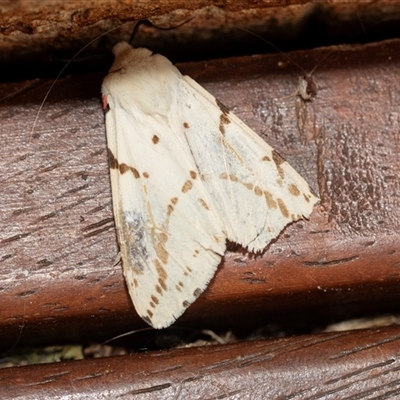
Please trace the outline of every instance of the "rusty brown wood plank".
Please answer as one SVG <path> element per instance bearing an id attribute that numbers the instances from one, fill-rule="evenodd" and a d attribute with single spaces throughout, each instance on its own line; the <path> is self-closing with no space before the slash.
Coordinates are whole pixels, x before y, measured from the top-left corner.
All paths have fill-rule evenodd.
<path id="1" fill-rule="evenodd" d="M 373 2 L 356 1 L 348 2 L 318 2 L 307 0 L 220 1 L 198 0 L 194 1 L 166 0 L 152 2 L 128 0 L 123 2 L 113 0 L 91 1 L 76 0 L 68 2 L 60 0 L 49 0 L 41 1 L 22 0 L 5 2 L 0 5 L 0 68 L 5 71 L 0 75 L 0 80 L 10 79 L 10 74 L 16 80 L 23 76 L 31 78 L 56 75 L 59 70 L 48 59 L 68 59 L 74 52 L 91 43 L 82 55 L 107 53 L 115 42 L 129 38 L 133 28 L 133 21 L 144 18 L 150 18 L 159 26 L 177 26 L 187 19 L 191 21 L 176 29 L 168 31 L 158 30 L 142 31 L 135 37 L 135 43 L 150 47 L 175 60 L 184 61 L 227 57 L 233 55 L 263 53 L 271 51 L 273 47 L 248 32 L 265 38 L 281 49 L 302 49 L 333 44 L 352 39 L 373 41 L 399 36 L 393 28 L 400 15 L 400 7 L 397 1 Z M 377 38 L 373 39 L 373 28 L 383 28 Z M 99 63 L 99 59 L 90 65 L 92 72 Z M 30 66 L 22 74 L 20 65 Z"/>
<path id="2" fill-rule="evenodd" d="M 179 325 L 224 328 L 254 327 L 279 319 L 309 318 L 319 321 L 324 318 L 399 310 L 399 188 L 400 152 L 398 103 L 399 40 L 366 46 L 337 48 L 314 74 L 321 89 L 311 104 L 290 96 L 297 83 L 298 71 L 281 55 L 260 56 L 181 65 L 181 70 L 196 79 L 258 132 L 304 176 L 322 198 L 309 222 L 300 222 L 287 228 L 262 256 L 255 257 L 234 248 L 227 252 L 222 265 L 207 290 L 179 321 Z M 2 196 L 0 245 L 1 253 L 0 277 L 1 289 L 0 329 L 3 347 L 8 348 L 18 338 L 18 343 L 75 340 L 103 340 L 115 334 L 143 325 L 136 315 L 128 297 L 119 265 L 113 266 L 117 251 L 112 214 L 103 117 L 99 97 L 102 75 L 67 77 L 58 82 L 46 102 L 32 131 L 36 114 L 50 83 L 38 81 L 1 85 L 0 161 Z M 298 53 L 296 60 L 309 70 L 326 54 L 326 50 Z"/>
<path id="3" fill-rule="evenodd" d="M 294 400 L 329 399 L 395 399 L 400 397 L 400 345 L 400 326 L 387 327 L 387 328 L 302 336 L 269 340 L 137 354 L 126 356 L 6 369 L 0 370 L 0 383 L 3 399 L 97 398 L 108 399 L 122 398 L 149 399 L 219 399 L 223 398 L 244 399 L 290 399 Z"/>
<path id="4" fill-rule="evenodd" d="M 216 2 L 211 0 L 195 0 L 190 2 L 179 0 L 159 0 L 155 3 L 151 2 L 130 0 L 122 2 L 113 0 L 91 1 L 75 0 L 71 2 L 67 2 L 60 0 L 29 1 L 24 0 L 16 2 L 4 2 L 0 6 L 0 50 L 18 50 L 34 54 L 42 45 L 48 53 L 48 48 L 67 48 L 72 42 L 77 41 L 86 44 L 92 39 L 110 29 L 117 28 L 123 23 L 148 18 L 152 18 L 163 26 L 176 25 L 189 18 L 197 19 L 194 26 L 198 28 L 202 27 L 206 29 L 210 22 L 213 28 L 224 29 L 224 25 L 238 24 L 252 20 L 261 20 L 270 18 L 269 9 L 274 8 L 273 15 L 283 14 L 281 10 L 286 9 L 286 18 L 293 18 L 296 13 L 300 11 L 302 6 L 307 7 L 308 0 L 268 0 L 258 1 L 241 0 Z M 349 10 L 362 9 L 362 5 L 356 5 Z M 125 32 L 133 30 L 131 23 Z M 344 7 L 335 7 L 340 11 Z M 177 30 L 179 36 L 183 30 Z M 14 54 L 15 58 L 22 54 Z M 9 55 L 3 54 L 4 59 Z"/>

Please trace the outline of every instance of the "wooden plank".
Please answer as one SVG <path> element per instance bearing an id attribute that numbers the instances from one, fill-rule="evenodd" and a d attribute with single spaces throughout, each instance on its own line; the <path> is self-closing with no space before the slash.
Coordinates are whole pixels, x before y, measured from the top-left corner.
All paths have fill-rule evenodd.
<path id="1" fill-rule="evenodd" d="M 400 396 L 399 370 L 400 366 L 400 327 L 395 326 L 387 328 L 302 336 L 269 340 L 146 353 L 116 357 L 5 369 L 0 370 L 0 381 L 3 399 L 44 399 L 63 398 L 86 399 L 91 398 L 113 399 L 117 398 L 154 399 L 203 399 L 207 398 L 262 399 L 291 399 L 295 400 L 360 398 L 367 399 L 394 399 Z"/>
<path id="2" fill-rule="evenodd" d="M 350 2 L 317 2 L 306 0 L 272 0 L 254 1 L 242 0 L 217 2 L 206 0 L 187 1 L 175 0 L 165 0 L 154 2 L 127 0 L 122 2 L 113 0 L 91 1 L 76 0 L 67 2 L 60 0 L 49 0 L 41 1 L 21 0 L 17 2 L 2 2 L 0 17 L 0 66 L 4 72 L 0 77 L 0 81 L 56 76 L 60 69 L 59 65 L 48 60 L 67 59 L 85 46 L 85 51 L 79 55 L 84 58 L 95 57 L 89 68 L 90 72 L 99 71 L 99 54 L 109 54 L 112 46 L 119 41 L 129 39 L 135 21 L 148 17 L 159 27 L 172 27 L 187 22 L 178 29 L 167 30 L 141 29 L 135 40 L 135 45 L 144 45 L 162 53 L 177 62 L 262 53 L 274 51 L 272 46 L 259 39 L 264 37 L 282 50 L 312 48 L 351 41 L 372 41 L 387 38 L 398 37 L 396 22 L 400 14 L 399 3 L 395 1 L 375 2 L 354 1 Z"/>
<path id="3" fill-rule="evenodd" d="M 297 84 L 298 71 L 281 55 L 247 57 L 181 65 L 180 69 L 197 80 L 259 133 L 302 174 L 322 198 L 309 222 L 300 222 L 288 227 L 260 257 L 231 246 L 210 286 L 178 322 L 183 326 L 230 329 L 251 329 L 271 322 L 308 320 L 315 325 L 326 319 L 376 312 L 398 311 L 399 299 L 399 173 L 399 94 L 397 90 L 400 42 L 395 40 L 367 46 L 336 48 L 315 74 L 320 90 L 313 102 L 305 103 L 291 95 Z M 3 349 L 13 344 L 100 340 L 143 325 L 135 313 L 128 296 L 119 265 L 114 266 L 117 249 L 112 214 L 103 117 L 99 97 L 102 74 L 64 78 L 56 84 L 40 113 L 33 132 L 34 121 L 50 82 L 35 81 L 1 85 L 0 132 L 2 147 L 0 151 L 2 195 L 0 246 L 0 274 L 1 290 L 0 329 Z M 292 55 L 309 70 L 327 54 L 325 49 Z"/>

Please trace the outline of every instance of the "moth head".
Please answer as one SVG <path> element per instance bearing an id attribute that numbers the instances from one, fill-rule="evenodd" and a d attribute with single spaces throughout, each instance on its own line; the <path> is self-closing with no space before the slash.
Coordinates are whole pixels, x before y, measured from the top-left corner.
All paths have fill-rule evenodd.
<path id="1" fill-rule="evenodd" d="M 144 48 L 134 48 L 126 42 L 120 42 L 114 46 L 113 51 L 115 58 L 113 63 L 109 72 L 111 73 L 120 72 L 124 72 L 128 69 L 140 65 L 143 60 L 150 57 L 153 53 L 149 50 Z"/>

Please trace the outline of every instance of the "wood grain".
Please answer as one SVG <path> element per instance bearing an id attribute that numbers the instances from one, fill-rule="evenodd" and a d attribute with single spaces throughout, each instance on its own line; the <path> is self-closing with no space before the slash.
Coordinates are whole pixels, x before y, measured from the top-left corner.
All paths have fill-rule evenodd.
<path id="1" fill-rule="evenodd" d="M 309 220 L 291 225 L 258 257 L 231 246 L 210 286 L 178 322 L 184 326 L 246 330 L 275 321 L 311 321 L 312 325 L 336 317 L 346 317 L 368 313 L 399 311 L 399 297 L 399 156 L 398 75 L 400 42 L 395 40 L 367 46 L 336 47 L 314 75 L 320 89 L 314 101 L 306 103 L 291 95 L 297 86 L 298 72 L 282 55 L 258 56 L 180 65 L 180 69 L 194 78 L 261 135 L 304 176 L 322 199 Z M 0 132 L 1 142 L 0 157 L 2 196 L 0 246 L 0 274 L 1 290 L 0 329 L 3 348 L 7 349 L 18 340 L 19 344 L 95 340 L 104 340 L 114 335 L 143 325 L 130 302 L 119 265 L 113 265 L 118 252 L 113 223 L 104 126 L 99 91 L 103 74 L 62 78 L 54 87 L 34 123 L 41 103 L 51 83 L 39 80 L 1 85 Z M 310 70 L 328 53 L 324 50 L 293 54 L 294 60 Z"/>
<path id="2" fill-rule="evenodd" d="M 397 399 L 400 393 L 399 373 L 400 363 L 400 328 L 396 326 L 382 329 L 301 336 L 289 338 L 167 351 L 107 358 L 14 368 L 0 370 L 0 381 L 3 399 L 47 399 L 62 398 L 93 399 L 97 398 L 108 399 L 124 398 L 145 399 L 278 399 L 308 400 L 315 399 Z"/>
<path id="3" fill-rule="evenodd" d="M 305 51 L 291 54 L 295 62 L 309 72 L 322 60 L 314 75 L 320 91 L 312 102 L 305 103 L 291 95 L 295 91 L 300 71 L 282 55 L 258 56 L 185 64 L 179 66 L 243 119 L 299 171 L 322 199 L 309 220 L 290 225 L 260 256 L 254 256 L 231 244 L 211 285 L 175 325 L 183 331 L 194 328 L 233 331 L 240 336 L 259 330 L 309 334 L 275 339 L 205 347 L 146 352 L 117 357 L 4 369 L 0 370 L 1 397 L 5 399 L 94 398 L 185 399 L 189 398 L 292 399 L 399 399 L 399 326 L 350 332 L 314 333 L 327 323 L 346 318 L 399 312 L 399 202 L 400 140 L 398 73 L 400 64 L 400 40 L 365 45 Z M 302 32 L 328 43 L 329 29 L 346 37 L 360 29 L 368 26 L 398 15 L 398 2 L 313 3 L 306 1 L 170 1 L 145 2 L 123 1 L 19 1 L 2 2 L 0 20 L 1 77 L 0 89 L 0 200 L 0 349 L 2 358 L 26 345 L 51 346 L 63 343 L 93 343 L 145 325 L 135 313 L 126 290 L 120 265 L 115 265 L 117 249 L 112 212 L 103 115 L 100 102 L 100 84 L 106 72 L 64 77 L 55 85 L 38 116 L 39 108 L 53 81 L 26 78 L 51 75 L 45 62 L 52 49 L 78 48 L 121 22 L 149 16 L 162 25 L 173 25 L 195 15 L 194 19 L 180 30 L 167 32 L 171 37 L 144 35 L 147 43 L 170 57 L 171 50 L 190 59 L 193 51 L 208 58 L 223 57 L 216 43 L 221 37 L 223 46 L 230 44 L 238 54 L 258 52 L 237 38 L 238 25 L 278 42 L 280 36 L 304 45 Z M 149 343 L 159 332 L 147 331 L 129 336 L 130 348 L 151 348 Z M 96 49 L 105 49 L 130 35 L 131 25 L 98 41 Z M 168 337 L 178 331 L 173 329 L 160 332 Z"/>

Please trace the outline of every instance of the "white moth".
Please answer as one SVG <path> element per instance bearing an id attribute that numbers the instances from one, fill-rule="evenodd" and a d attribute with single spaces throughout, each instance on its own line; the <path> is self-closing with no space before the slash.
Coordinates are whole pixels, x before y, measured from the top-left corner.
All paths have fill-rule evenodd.
<path id="1" fill-rule="evenodd" d="M 214 274 L 226 250 L 226 240 L 238 243 L 252 252 L 260 252 L 289 223 L 309 216 L 318 199 L 311 191 L 305 180 L 262 139 L 209 93 L 188 76 L 184 76 L 164 57 L 144 48 L 133 48 L 125 41 L 114 46 L 115 60 L 102 86 L 103 102 L 106 113 L 106 127 L 110 161 L 113 207 L 124 273 L 131 298 L 139 315 L 154 328 L 162 328 L 170 326 L 204 290 Z"/>

